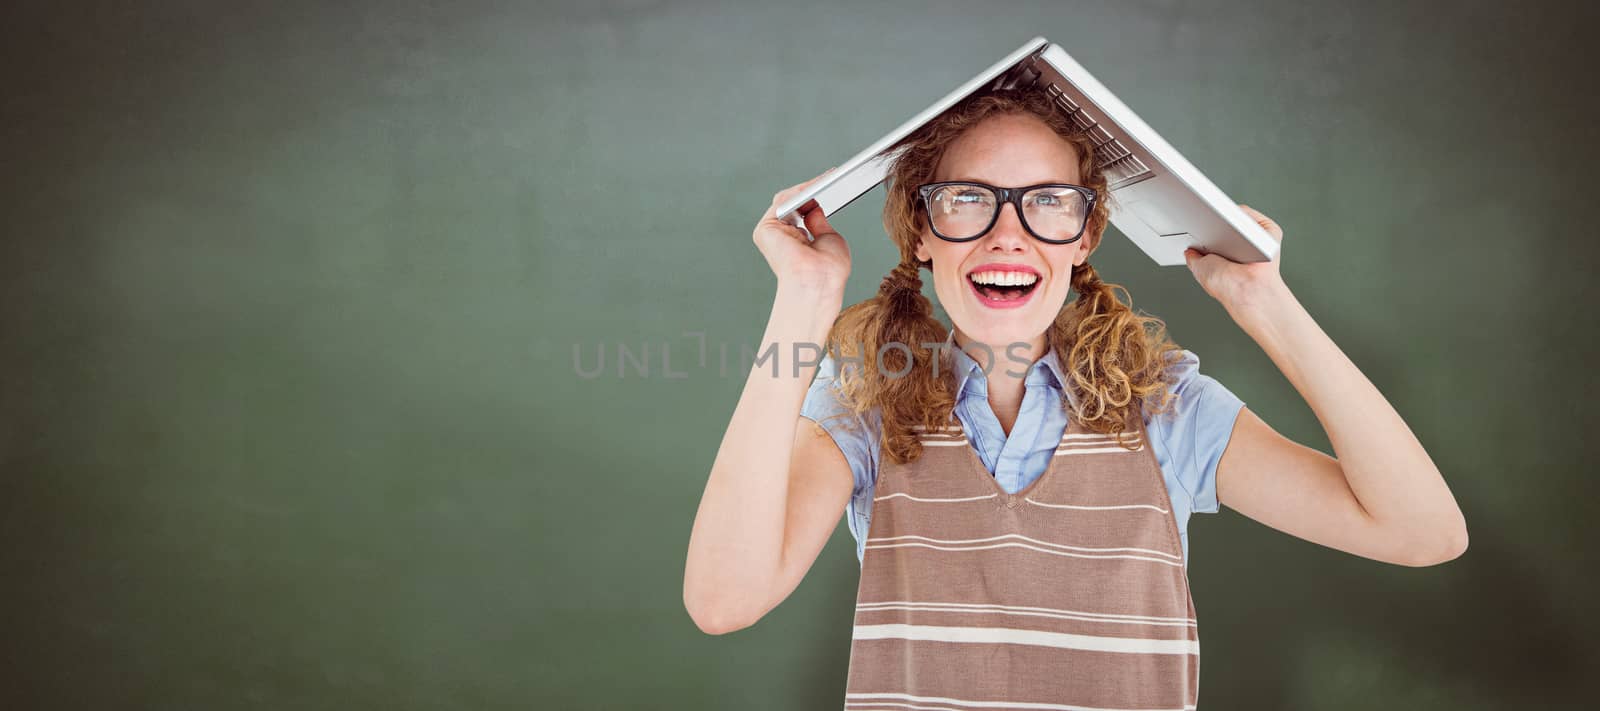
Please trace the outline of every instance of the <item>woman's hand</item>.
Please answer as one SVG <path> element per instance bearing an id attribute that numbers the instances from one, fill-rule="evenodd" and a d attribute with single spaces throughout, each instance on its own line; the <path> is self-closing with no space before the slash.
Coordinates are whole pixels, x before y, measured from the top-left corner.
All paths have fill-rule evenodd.
<path id="1" fill-rule="evenodd" d="M 1223 305 L 1229 312 L 1237 315 L 1240 309 L 1249 307 L 1266 299 L 1271 299 L 1287 289 L 1282 280 L 1279 267 L 1282 258 L 1281 247 L 1283 232 L 1280 226 L 1266 215 L 1244 204 L 1239 204 L 1241 210 L 1281 244 L 1278 257 L 1272 261 L 1255 263 L 1238 263 L 1217 254 L 1205 254 L 1193 248 L 1185 249 L 1186 263 L 1204 290 Z"/>
<path id="2" fill-rule="evenodd" d="M 777 277 L 781 288 L 788 287 L 819 290 L 823 292 L 841 295 L 850 270 L 850 251 L 843 237 L 830 226 L 822 209 L 818 206 L 804 215 L 804 221 L 814 240 L 808 242 L 805 232 L 776 218 L 775 212 L 778 205 L 832 171 L 832 167 L 821 175 L 777 193 L 770 206 L 753 230 L 753 240 Z"/>
<path id="3" fill-rule="evenodd" d="M 1233 510 L 1266 525 L 1319 544 L 1377 560 L 1408 566 L 1432 565 L 1458 557 L 1468 545 L 1464 516 L 1438 469 L 1412 431 L 1379 390 L 1327 335 L 1281 280 L 1278 261 L 1243 264 L 1186 249 L 1186 262 L 1204 289 L 1226 307 L 1230 315 L 1272 361 L 1314 413 L 1334 451 L 1332 456 L 1284 437 L 1247 408 L 1242 409 L 1216 471 L 1217 499 Z M 1264 214 L 1242 205 L 1238 206 L 1281 244 L 1283 230 Z"/>

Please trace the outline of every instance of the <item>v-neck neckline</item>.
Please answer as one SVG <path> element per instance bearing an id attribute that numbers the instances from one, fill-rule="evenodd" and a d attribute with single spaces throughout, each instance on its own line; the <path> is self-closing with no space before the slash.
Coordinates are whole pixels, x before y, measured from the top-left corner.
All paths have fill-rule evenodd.
<path id="1" fill-rule="evenodd" d="M 987 480 L 990 487 L 1006 501 L 1013 501 L 1018 497 L 1024 498 L 1042 485 L 1046 479 L 1052 478 L 1060 466 L 1061 453 L 1067 442 L 1067 435 L 1072 434 L 1070 418 L 1056 447 L 1052 450 L 1051 459 L 1044 471 L 1028 485 L 1014 493 L 1008 492 L 999 484 L 997 474 L 989 471 L 974 448 L 974 440 L 969 436 L 966 426 L 962 424 L 960 433 L 963 440 L 961 448 L 979 476 Z M 1144 426 L 1141 420 L 1140 427 L 1133 433 L 1140 437 L 1140 448 L 1146 448 L 1148 444 Z M 1099 433 L 1075 433 L 1079 434 L 1101 434 Z"/>

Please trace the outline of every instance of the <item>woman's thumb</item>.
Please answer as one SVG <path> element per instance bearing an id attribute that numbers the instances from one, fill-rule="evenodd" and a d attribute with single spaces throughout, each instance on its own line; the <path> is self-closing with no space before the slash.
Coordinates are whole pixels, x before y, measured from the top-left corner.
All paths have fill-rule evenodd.
<path id="1" fill-rule="evenodd" d="M 819 205 L 805 214 L 804 219 L 807 231 L 815 238 L 821 235 L 832 233 L 837 234 L 828 221 L 823 208 Z"/>

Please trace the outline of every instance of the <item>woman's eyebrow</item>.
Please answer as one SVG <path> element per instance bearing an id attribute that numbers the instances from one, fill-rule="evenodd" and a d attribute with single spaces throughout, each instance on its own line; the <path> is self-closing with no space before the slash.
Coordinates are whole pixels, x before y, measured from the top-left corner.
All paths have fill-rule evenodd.
<path id="1" fill-rule="evenodd" d="M 1075 181 L 1058 178 L 1045 179 L 1047 180 L 1031 182 L 1016 186 L 1001 186 L 1004 187 L 1020 187 L 1024 185 L 1055 184 L 1076 184 Z M 954 178 L 949 178 L 944 182 L 974 182 L 992 185 L 998 185 L 990 181 L 978 178 L 968 177 L 956 177 Z"/>

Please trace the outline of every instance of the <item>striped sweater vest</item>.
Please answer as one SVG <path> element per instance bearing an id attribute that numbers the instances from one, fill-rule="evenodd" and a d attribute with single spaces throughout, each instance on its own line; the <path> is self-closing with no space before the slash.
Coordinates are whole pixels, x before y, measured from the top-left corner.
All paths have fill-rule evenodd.
<path id="1" fill-rule="evenodd" d="M 1146 442 L 1143 426 L 1123 434 L 1132 451 L 1071 421 L 1049 465 L 1039 479 L 1015 494 L 1006 493 L 975 454 L 959 427 L 920 434 L 924 455 L 907 465 L 885 461 L 880 466 L 857 598 L 846 691 L 846 711 L 936 709 L 940 711 L 1022 709 L 1069 711 L 1195 709 L 1198 693 L 1199 639 L 1179 535 L 1161 471 Z"/>

